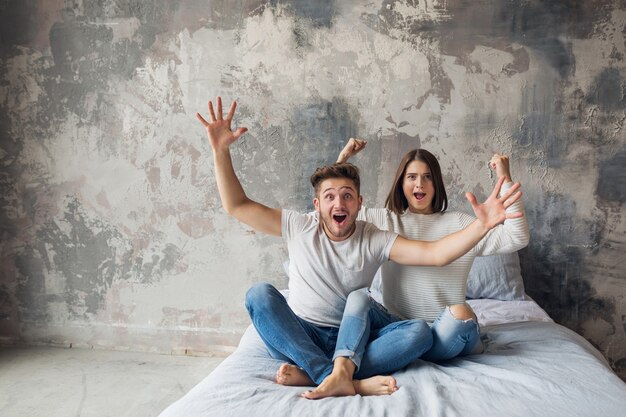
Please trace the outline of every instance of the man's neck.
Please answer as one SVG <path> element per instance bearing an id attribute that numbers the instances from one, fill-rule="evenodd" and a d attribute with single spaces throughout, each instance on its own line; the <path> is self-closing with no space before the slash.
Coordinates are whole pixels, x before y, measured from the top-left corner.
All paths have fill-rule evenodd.
<path id="1" fill-rule="evenodd" d="M 354 233 L 356 229 L 356 220 L 352 225 L 352 227 L 349 233 L 349 234 L 344 237 L 339 238 L 330 233 L 326 226 L 325 222 L 321 222 L 323 227 L 323 230 L 328 239 L 334 242 L 339 242 L 344 241 L 350 238 Z"/>

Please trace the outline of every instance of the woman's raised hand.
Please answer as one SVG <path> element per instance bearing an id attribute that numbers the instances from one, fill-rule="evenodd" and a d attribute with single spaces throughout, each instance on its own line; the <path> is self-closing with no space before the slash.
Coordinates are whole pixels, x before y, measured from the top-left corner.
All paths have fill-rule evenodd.
<path id="1" fill-rule="evenodd" d="M 498 178 L 505 177 L 505 182 L 510 182 L 512 181 L 510 173 L 509 158 L 507 155 L 503 155 L 495 153 L 492 157 L 489 163 L 490 168 L 495 171 Z"/>
<path id="2" fill-rule="evenodd" d="M 367 144 L 366 140 L 354 138 L 350 138 L 340 153 L 336 162 L 340 163 L 343 162 L 347 162 L 349 158 L 361 151 Z"/>

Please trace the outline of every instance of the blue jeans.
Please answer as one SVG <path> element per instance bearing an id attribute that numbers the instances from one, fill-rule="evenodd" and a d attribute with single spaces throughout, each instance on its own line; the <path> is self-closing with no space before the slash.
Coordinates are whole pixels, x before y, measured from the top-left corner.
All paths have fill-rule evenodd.
<path id="1" fill-rule="evenodd" d="M 365 289 L 352 292 L 348 295 L 342 321 L 340 326 L 335 357 L 342 356 L 351 358 L 357 367 L 354 377 L 358 379 L 362 379 L 377 375 L 389 374 L 405 367 L 418 358 L 431 348 L 433 341 L 430 329 L 424 320 L 403 320 L 387 311 L 370 297 Z M 353 344 L 357 339 L 362 342 L 355 346 L 352 353 L 342 350 L 342 346 Z"/>
<path id="2" fill-rule="evenodd" d="M 434 322 L 431 327 L 433 338 L 433 344 L 430 350 L 423 355 L 422 359 L 434 362 L 444 361 L 459 356 L 463 356 L 472 353 L 475 348 L 480 351 L 482 347 L 480 340 L 480 328 L 478 323 L 474 320 L 461 320 L 454 317 L 451 312 L 449 307 L 446 307 Z"/>
<path id="3" fill-rule="evenodd" d="M 480 329 L 478 323 L 474 320 L 461 320 L 454 317 L 448 306 L 441 313 L 431 326 L 432 338 L 432 346 L 422 355 L 416 357 L 411 356 L 409 363 L 418 357 L 433 362 L 438 362 L 469 354 L 476 348 L 480 338 Z M 348 299 L 345 309 L 344 318 L 347 311 L 352 310 L 370 308 L 368 318 L 376 317 L 379 321 L 375 326 L 390 326 L 394 323 L 402 323 L 401 319 L 387 312 L 385 308 L 371 298 L 368 307 L 354 303 L 352 297 L 352 293 Z M 415 346 L 416 350 L 421 350 L 423 345 L 421 341 Z M 396 352 L 397 356 L 401 354 L 400 350 Z M 374 366 L 374 363 L 367 366 Z"/>
<path id="4" fill-rule="evenodd" d="M 246 307 L 250 315 L 252 322 L 272 357 L 292 363 L 303 369 L 316 384 L 320 383 L 332 372 L 334 359 L 341 356 L 350 358 L 356 365 L 355 378 L 360 379 L 381 374 L 387 374 L 402 368 L 420 356 L 432 346 L 432 334 L 426 322 L 419 320 L 400 320 L 382 309 L 372 308 L 366 292 L 362 290 L 349 294 L 340 328 L 320 326 L 311 323 L 299 317 L 292 311 L 283 295 L 272 285 L 265 283 L 253 285 L 246 295 Z"/>

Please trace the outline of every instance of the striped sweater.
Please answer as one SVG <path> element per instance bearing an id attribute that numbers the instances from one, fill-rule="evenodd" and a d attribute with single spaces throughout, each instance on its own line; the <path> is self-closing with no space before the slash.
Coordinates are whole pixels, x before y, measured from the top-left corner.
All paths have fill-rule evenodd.
<path id="1" fill-rule="evenodd" d="M 516 219 L 510 219 L 492 229 L 476 246 L 465 255 L 445 267 L 404 266 L 391 261 L 381 266 L 380 283 L 378 275 L 373 285 L 373 294 L 377 299 L 376 287 L 380 286 L 384 306 L 398 316 L 410 319 L 423 319 L 431 323 L 446 306 L 465 303 L 467 277 L 475 257 L 516 251 L 526 246 L 529 240 L 529 234 L 526 216 Z M 439 239 L 464 228 L 474 221 L 476 217 L 460 212 L 448 212 L 425 215 L 408 212 L 398 215 L 386 209 L 363 208 L 359 214 L 359 219 L 372 223 L 381 229 L 395 232 L 409 239 L 431 241 Z M 520 199 L 506 210 L 509 212 L 524 211 Z M 513 184 L 509 183 L 503 186 L 503 191 Z"/>

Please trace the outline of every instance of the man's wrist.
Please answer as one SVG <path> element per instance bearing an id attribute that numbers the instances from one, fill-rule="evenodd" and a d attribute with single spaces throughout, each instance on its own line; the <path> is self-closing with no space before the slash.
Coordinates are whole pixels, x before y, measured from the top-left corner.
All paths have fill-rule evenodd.
<path id="1" fill-rule="evenodd" d="M 474 226 L 477 231 L 483 235 L 483 237 L 485 236 L 490 229 L 490 227 L 485 224 L 479 219 L 477 218 L 474 222 Z"/>
<path id="2" fill-rule="evenodd" d="M 229 147 L 222 147 L 218 148 L 213 148 L 213 153 L 217 156 L 226 156 L 230 155 L 230 152 Z"/>

